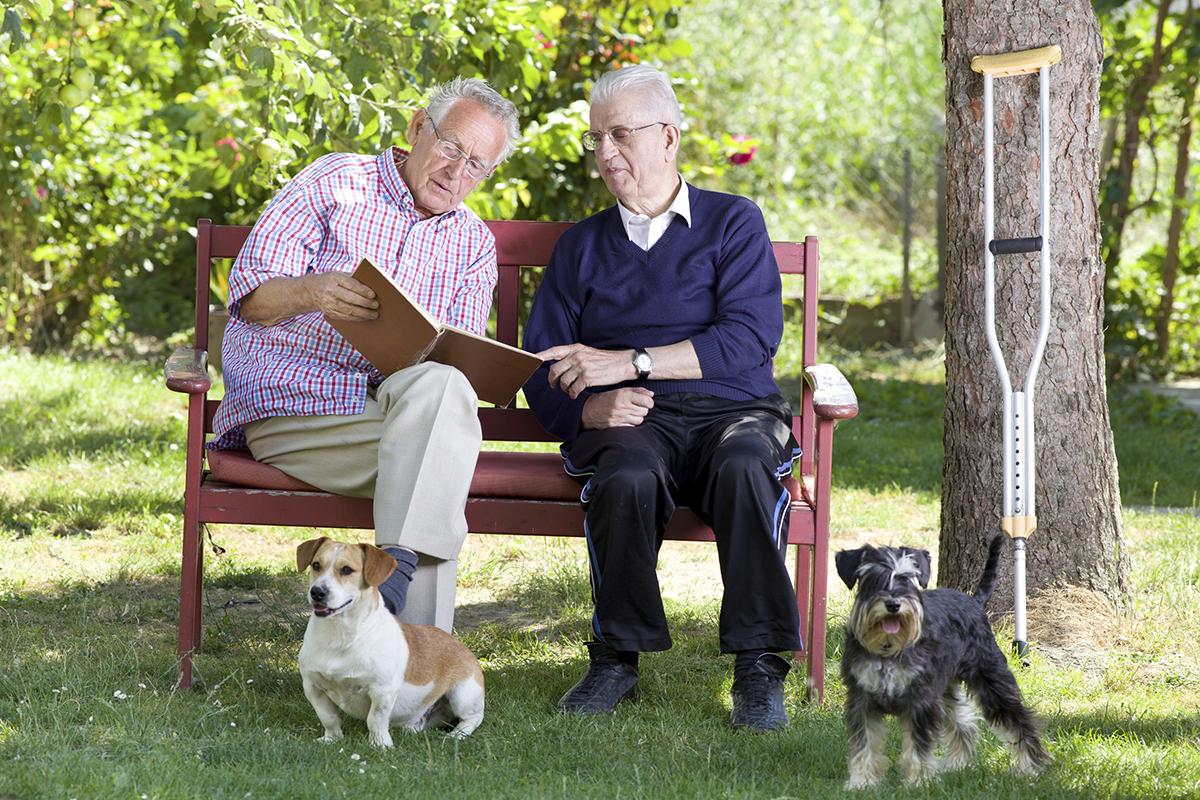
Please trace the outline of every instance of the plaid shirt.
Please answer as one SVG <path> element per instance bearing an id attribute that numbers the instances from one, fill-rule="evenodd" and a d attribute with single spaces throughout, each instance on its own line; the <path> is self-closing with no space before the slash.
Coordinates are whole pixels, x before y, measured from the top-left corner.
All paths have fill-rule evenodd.
<path id="1" fill-rule="evenodd" d="M 421 221 L 396 164 L 402 154 L 390 148 L 379 155 L 328 154 L 304 169 L 271 201 L 255 225 L 232 268 L 229 279 L 230 316 L 222 347 L 225 395 L 213 423 L 215 448 L 246 447 L 242 425 L 268 417 L 362 413 L 368 386 L 378 385 L 384 377 L 325 320 L 321 312 L 306 313 L 267 327 L 240 318 L 241 300 L 269 279 L 333 271 L 351 272 L 365 256 L 442 322 L 484 335 L 497 279 L 496 242 L 483 222 L 462 205 L 443 215 Z"/>

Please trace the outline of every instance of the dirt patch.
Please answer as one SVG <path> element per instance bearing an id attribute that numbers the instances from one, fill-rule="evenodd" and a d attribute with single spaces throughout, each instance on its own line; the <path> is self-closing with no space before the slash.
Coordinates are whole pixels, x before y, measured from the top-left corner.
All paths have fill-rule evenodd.
<path id="1" fill-rule="evenodd" d="M 1074 667 L 1090 671 L 1104 669 L 1109 655 L 1127 642 L 1123 635 L 1120 615 L 1103 594 L 1077 586 L 1062 586 L 1045 589 L 1027 599 L 1027 635 L 1043 658 L 1054 665 Z"/>

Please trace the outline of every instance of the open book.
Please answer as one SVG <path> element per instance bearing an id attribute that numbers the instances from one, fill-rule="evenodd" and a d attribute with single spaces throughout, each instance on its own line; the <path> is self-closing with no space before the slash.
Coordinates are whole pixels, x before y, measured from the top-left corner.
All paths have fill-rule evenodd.
<path id="1" fill-rule="evenodd" d="M 501 406 L 511 402 L 522 385 L 542 363 L 536 356 L 514 347 L 440 322 L 369 261 L 364 258 L 352 274 L 354 278 L 372 289 L 379 303 L 378 318 L 367 321 L 348 321 L 328 320 L 361 354 L 386 376 L 406 367 L 426 361 L 432 361 L 456 367 L 466 376 L 480 399 Z"/>

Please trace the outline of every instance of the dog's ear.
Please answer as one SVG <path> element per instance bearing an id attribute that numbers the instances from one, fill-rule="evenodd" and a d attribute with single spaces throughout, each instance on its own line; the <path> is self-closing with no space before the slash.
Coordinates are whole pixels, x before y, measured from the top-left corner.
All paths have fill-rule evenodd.
<path id="1" fill-rule="evenodd" d="M 866 547 L 853 550 L 838 551 L 835 555 L 835 563 L 838 574 L 848 588 L 853 589 L 858 577 L 858 569 L 861 563 Z"/>
<path id="2" fill-rule="evenodd" d="M 364 558 L 363 576 L 368 585 L 377 587 L 387 580 L 390 575 L 396 568 L 397 562 L 391 555 L 376 546 L 364 543 L 359 545 L 363 552 Z"/>
<path id="3" fill-rule="evenodd" d="M 918 568 L 919 576 L 919 583 L 922 589 L 927 589 L 931 576 L 931 556 L 928 550 L 922 549 L 917 549 L 905 548 L 905 552 L 912 556 Z"/>
<path id="4" fill-rule="evenodd" d="M 296 552 L 297 562 L 297 570 L 301 572 L 305 571 L 310 566 L 317 551 L 324 542 L 328 541 L 328 537 L 320 537 L 318 538 L 306 541 L 298 545 Z"/>

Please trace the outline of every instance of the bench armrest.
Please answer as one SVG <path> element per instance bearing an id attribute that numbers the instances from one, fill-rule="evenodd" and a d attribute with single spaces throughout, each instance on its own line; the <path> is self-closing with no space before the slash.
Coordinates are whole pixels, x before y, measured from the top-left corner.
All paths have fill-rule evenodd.
<path id="1" fill-rule="evenodd" d="M 189 394 L 205 394 L 210 388 L 211 382 L 207 372 L 207 351 L 191 348 L 179 348 L 168 359 L 164 370 L 166 386 L 173 391 Z"/>
<path id="2" fill-rule="evenodd" d="M 818 364 L 807 367 L 804 372 L 805 378 L 813 393 L 813 411 L 820 417 L 828 419 L 850 419 L 856 417 L 859 411 L 857 398 L 853 388 L 837 367 L 831 364 Z"/>

